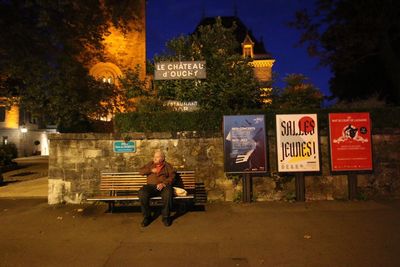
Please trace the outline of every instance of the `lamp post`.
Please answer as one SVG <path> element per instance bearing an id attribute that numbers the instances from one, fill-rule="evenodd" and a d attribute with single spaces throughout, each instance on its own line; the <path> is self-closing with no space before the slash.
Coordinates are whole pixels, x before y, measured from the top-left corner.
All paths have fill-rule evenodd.
<path id="1" fill-rule="evenodd" d="M 25 142 L 26 144 L 25 138 L 26 140 L 25 136 L 28 131 L 27 126 L 26 128 L 25 124 L 23 124 L 20 129 L 20 130 L 22 134 L 22 138 L 23 152 L 23 156 L 25 157 L 27 156 L 26 151 L 26 146 Z"/>

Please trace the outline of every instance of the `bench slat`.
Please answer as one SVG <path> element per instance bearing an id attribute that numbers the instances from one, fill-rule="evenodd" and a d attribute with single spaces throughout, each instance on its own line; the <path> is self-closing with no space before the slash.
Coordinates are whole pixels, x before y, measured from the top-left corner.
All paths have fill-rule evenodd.
<path id="1" fill-rule="evenodd" d="M 86 199 L 89 201 L 115 201 L 134 200 L 139 200 L 139 197 L 137 196 L 100 196 L 98 197 L 94 197 Z M 194 197 L 193 195 L 190 195 L 186 196 L 175 196 L 174 199 L 194 199 Z M 151 200 L 161 200 L 161 197 L 152 197 Z"/>

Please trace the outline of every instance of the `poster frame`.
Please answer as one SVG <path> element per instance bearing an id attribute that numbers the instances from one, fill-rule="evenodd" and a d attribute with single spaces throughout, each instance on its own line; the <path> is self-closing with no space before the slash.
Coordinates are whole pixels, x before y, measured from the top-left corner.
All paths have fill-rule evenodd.
<path id="1" fill-rule="evenodd" d="M 276 147 L 276 169 L 278 173 L 291 173 L 295 174 L 304 173 L 320 173 L 321 171 L 321 167 L 322 163 L 321 160 L 321 150 L 318 125 L 319 127 L 318 120 L 318 114 L 316 113 L 302 113 L 290 114 L 284 113 L 286 114 L 276 114 L 275 117 L 275 124 L 276 143 L 275 141 Z M 317 147 L 316 148 L 317 156 L 318 154 L 317 163 L 318 169 L 312 170 L 299 169 L 297 170 L 281 170 L 279 160 L 279 155 L 278 151 L 279 145 L 278 140 L 278 116 L 282 116 L 280 115 L 289 116 L 315 116 L 316 122 L 316 124 L 314 128 L 316 129 L 316 137 L 315 143 Z"/>
<path id="2" fill-rule="evenodd" d="M 266 173 L 268 169 L 267 135 L 266 123 L 264 114 L 257 114 L 249 115 L 223 115 L 223 143 L 224 147 L 223 151 L 224 161 L 224 172 L 228 174 L 257 174 Z M 258 131 L 264 133 L 260 136 L 262 137 L 261 146 L 257 147 L 261 149 L 256 154 L 262 153 L 264 157 L 263 164 L 264 170 L 244 170 L 246 169 L 238 170 L 234 170 L 231 168 L 227 168 L 227 164 L 228 154 L 227 148 L 228 146 L 226 138 L 228 134 L 232 129 L 233 127 L 227 128 L 228 119 L 231 124 L 240 123 L 240 120 L 252 120 L 256 118 L 260 119 L 262 118 L 263 123 L 259 126 L 261 126 Z"/>
<path id="3" fill-rule="evenodd" d="M 329 158 L 330 172 L 337 174 L 349 174 L 366 173 L 374 171 L 374 155 L 373 151 L 372 128 L 372 124 L 371 117 L 369 112 L 333 112 L 328 114 L 328 128 Z M 339 168 L 334 168 L 333 157 L 332 144 L 333 140 L 332 136 L 331 114 L 334 115 L 352 116 L 357 115 L 367 115 L 369 124 L 368 125 L 369 129 L 368 131 L 370 143 L 369 144 L 370 155 L 369 156 L 371 164 L 369 168 L 345 168 L 337 169 Z"/>

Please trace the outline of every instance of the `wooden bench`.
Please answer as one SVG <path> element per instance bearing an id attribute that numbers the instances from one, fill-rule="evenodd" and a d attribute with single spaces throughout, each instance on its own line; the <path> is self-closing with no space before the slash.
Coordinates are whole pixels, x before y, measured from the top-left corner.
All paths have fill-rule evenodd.
<path id="1" fill-rule="evenodd" d="M 111 213 L 114 209 L 116 202 L 134 202 L 139 200 L 138 192 L 142 186 L 146 184 L 147 179 L 146 175 L 142 175 L 138 172 L 101 172 L 100 183 L 100 195 L 88 198 L 86 199 L 89 201 L 98 201 L 107 202 L 109 205 L 109 210 Z M 206 203 L 207 199 L 203 183 L 196 183 L 195 178 L 195 171 L 177 171 L 174 186 L 183 188 L 188 192 L 187 196 L 174 196 L 174 201 L 185 201 L 195 205 L 203 205 Z M 156 197 L 151 197 L 151 204 L 159 204 L 161 200 L 160 196 Z"/>

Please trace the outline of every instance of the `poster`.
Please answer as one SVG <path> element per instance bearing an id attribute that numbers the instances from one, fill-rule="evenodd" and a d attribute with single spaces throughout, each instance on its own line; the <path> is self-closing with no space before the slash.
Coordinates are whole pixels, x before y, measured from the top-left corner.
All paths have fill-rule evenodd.
<path id="1" fill-rule="evenodd" d="M 318 129 L 317 122 L 317 114 L 291 114 L 289 115 L 276 115 L 277 154 L 278 172 L 295 172 L 320 171 L 319 156 Z"/>
<path id="2" fill-rule="evenodd" d="M 367 170 L 372 170 L 372 159 L 371 136 L 371 126 L 369 113 L 329 113 L 329 129 L 330 143 L 331 165 L 332 171 L 344 171 Z"/>
<path id="3" fill-rule="evenodd" d="M 266 163 L 266 145 L 265 122 L 264 115 L 240 115 L 238 116 L 224 116 L 224 170 L 228 173 L 256 173 L 265 172 L 267 168 Z"/>

